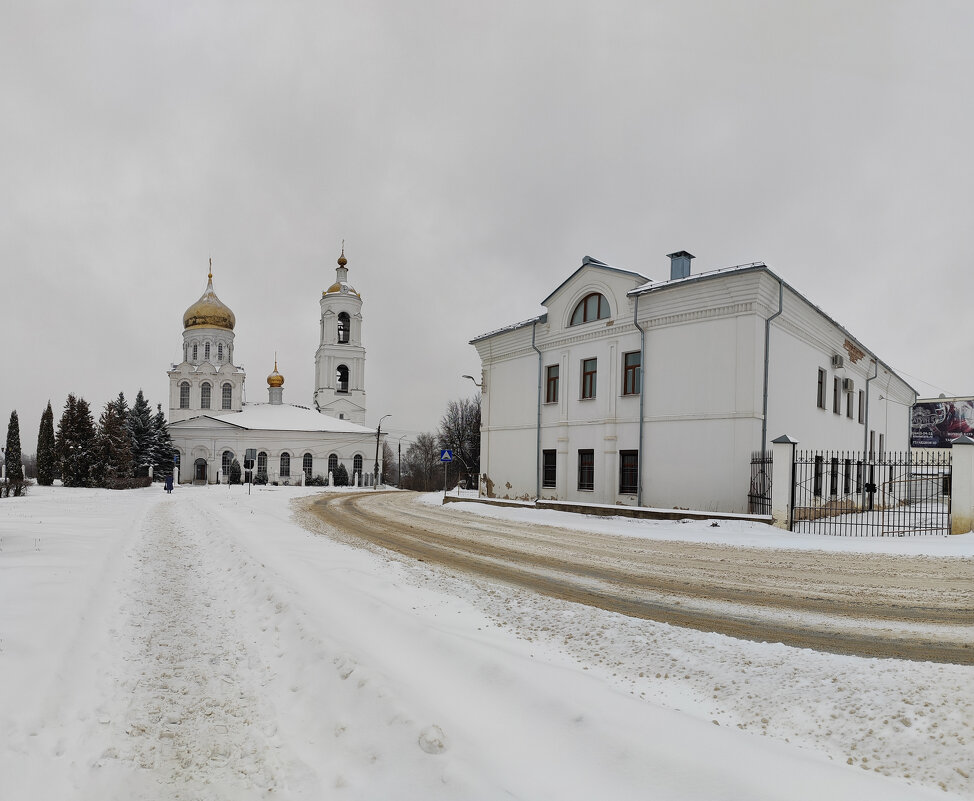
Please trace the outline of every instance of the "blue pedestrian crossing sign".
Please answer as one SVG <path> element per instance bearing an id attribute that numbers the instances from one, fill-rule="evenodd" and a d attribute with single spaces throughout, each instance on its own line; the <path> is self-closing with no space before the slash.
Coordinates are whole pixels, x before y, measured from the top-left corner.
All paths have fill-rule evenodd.
<path id="1" fill-rule="evenodd" d="M 440 456 L 440 462 L 453 462 L 453 453 L 451 449 L 441 449 Z"/>

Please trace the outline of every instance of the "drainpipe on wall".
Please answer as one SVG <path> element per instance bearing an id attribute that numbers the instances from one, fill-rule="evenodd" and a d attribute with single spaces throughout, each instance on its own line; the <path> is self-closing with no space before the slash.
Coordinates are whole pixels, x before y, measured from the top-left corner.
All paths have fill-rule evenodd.
<path id="1" fill-rule="evenodd" d="M 765 320 L 764 366 L 763 395 L 762 426 L 761 446 L 762 462 L 766 459 L 767 447 L 767 421 L 769 386 L 769 355 L 771 322 L 783 312 L 783 284 L 779 278 L 779 304 L 778 311 Z"/>
<path id="2" fill-rule="evenodd" d="M 536 346 L 536 329 L 537 321 L 534 321 L 532 328 L 532 341 L 531 346 L 538 354 L 538 378 L 537 401 L 536 447 L 536 500 L 540 498 L 540 486 L 541 482 L 540 471 L 541 425 L 543 369 L 542 361 L 543 359 L 542 352 Z"/>
<path id="3" fill-rule="evenodd" d="M 637 506 L 642 506 L 642 481 L 643 475 L 642 464 L 644 460 L 644 425 L 645 369 L 646 360 L 645 349 L 645 332 L 638 322 L 638 308 L 640 295 L 636 295 L 634 309 L 634 324 L 640 333 L 640 389 L 639 412 L 638 454 L 637 475 Z"/>
<path id="4" fill-rule="evenodd" d="M 870 402 L 869 385 L 871 381 L 878 377 L 878 363 L 874 358 L 873 362 L 874 366 L 874 375 L 867 378 L 865 382 L 865 407 L 864 430 L 864 444 L 863 451 L 865 458 L 869 458 L 868 448 L 869 438 L 869 416 Z"/>

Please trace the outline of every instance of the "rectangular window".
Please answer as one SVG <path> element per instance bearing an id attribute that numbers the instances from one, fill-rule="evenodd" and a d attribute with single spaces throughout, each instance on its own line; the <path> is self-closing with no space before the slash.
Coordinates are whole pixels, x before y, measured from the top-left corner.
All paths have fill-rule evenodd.
<path id="1" fill-rule="evenodd" d="M 637 351 L 624 354 L 623 389 L 623 395 L 630 395 L 639 394 L 641 383 L 641 353 Z"/>
<path id="2" fill-rule="evenodd" d="M 844 459 L 843 493 L 845 495 L 849 495 L 851 491 L 852 467 L 852 463 L 851 459 Z"/>
<path id="3" fill-rule="evenodd" d="M 620 451 L 620 481 L 619 492 L 622 494 L 636 494 L 638 489 L 638 451 L 634 450 Z"/>
<path id="4" fill-rule="evenodd" d="M 821 497 L 822 492 L 824 465 L 823 457 L 817 454 L 814 458 L 813 494 L 816 497 Z"/>
<path id="5" fill-rule="evenodd" d="M 826 409 L 826 395 L 825 393 L 826 371 L 820 368 L 818 371 L 817 396 L 817 408 Z"/>
<path id="6" fill-rule="evenodd" d="M 854 393 L 850 390 L 847 394 L 846 406 L 847 416 L 849 419 L 853 419 L 854 415 Z"/>
<path id="7" fill-rule="evenodd" d="M 556 450 L 552 449 L 543 450 L 543 465 L 542 486 L 546 488 L 552 488 L 556 487 Z"/>
<path id="8" fill-rule="evenodd" d="M 593 358 L 582 361 L 582 372 L 581 399 L 590 399 L 596 397 L 597 359 Z"/>
<path id="9" fill-rule="evenodd" d="M 578 450 L 578 489 L 581 491 L 594 491 L 594 450 L 590 449 L 584 450 Z"/>
<path id="10" fill-rule="evenodd" d="M 863 425 L 865 421 L 865 394 L 863 390 L 860 390 L 858 394 L 858 422 Z"/>
<path id="11" fill-rule="evenodd" d="M 546 366 L 546 378 L 545 403 L 556 403 L 558 399 L 559 365 L 558 364 Z"/>
<path id="12" fill-rule="evenodd" d="M 881 433 L 879 436 L 879 456 L 881 460 L 884 457 L 885 453 L 885 434 Z"/>
<path id="13" fill-rule="evenodd" d="M 836 414 L 841 414 L 841 379 L 837 376 L 833 378 L 833 412 Z"/>

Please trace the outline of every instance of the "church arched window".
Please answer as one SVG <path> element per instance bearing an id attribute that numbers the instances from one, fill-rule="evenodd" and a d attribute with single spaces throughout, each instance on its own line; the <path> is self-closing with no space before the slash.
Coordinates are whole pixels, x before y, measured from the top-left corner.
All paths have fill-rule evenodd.
<path id="1" fill-rule="evenodd" d="M 333 453 L 329 455 L 328 460 L 328 471 L 333 474 L 337 471 L 338 463 L 338 459 L 337 455 Z"/>
<path id="2" fill-rule="evenodd" d="M 266 474 L 267 468 L 267 453 L 263 451 L 258 453 L 257 460 L 257 472 Z"/>
<path id="3" fill-rule="evenodd" d="M 280 477 L 290 477 L 290 453 L 285 452 L 280 455 Z"/>
<path id="4" fill-rule="evenodd" d="M 207 381 L 201 384 L 200 405 L 201 409 L 210 409 L 211 399 L 211 386 Z"/>
<path id="5" fill-rule="evenodd" d="M 231 410 L 232 406 L 232 385 L 228 382 L 223 384 L 222 389 L 222 410 Z"/>
<path id="6" fill-rule="evenodd" d="M 222 361 L 223 359 L 223 344 L 219 342 L 217 350 L 218 360 L 218 361 Z"/>
<path id="7" fill-rule="evenodd" d="M 342 344 L 347 344 L 350 340 L 350 318 L 347 312 L 340 312 L 338 316 L 338 325 L 337 329 L 338 337 L 338 342 Z"/>
<path id="8" fill-rule="evenodd" d="M 210 344 L 211 343 L 207 342 L 204 345 L 204 358 L 205 360 L 209 360 L 210 356 Z"/>
<path id="9" fill-rule="evenodd" d="M 192 347 L 192 358 L 194 362 L 197 361 L 198 357 L 198 344 L 194 343 Z"/>
<path id="10" fill-rule="evenodd" d="M 235 456 L 231 450 L 226 450 L 222 453 L 221 468 L 224 478 L 229 478 L 230 469 Z"/>
<path id="11" fill-rule="evenodd" d="M 607 299 L 601 293 L 591 293 L 580 301 L 573 312 L 570 323 L 572 326 L 597 320 L 607 318 L 611 315 Z"/>
<path id="12" fill-rule="evenodd" d="M 180 390 L 179 409 L 188 409 L 190 406 L 190 384 L 184 381 L 180 385 Z"/>
<path id="13" fill-rule="evenodd" d="M 342 393 L 347 393 L 349 390 L 349 368 L 345 365 L 339 365 L 337 369 L 336 379 L 337 385 L 337 392 Z"/>
<path id="14" fill-rule="evenodd" d="M 311 453 L 305 453 L 303 457 L 303 464 L 302 462 L 303 471 L 307 479 L 312 479 L 313 458 Z"/>
<path id="15" fill-rule="evenodd" d="M 362 474 L 363 460 L 361 455 L 356 455 L 353 460 L 353 474 L 358 474 L 360 477 Z"/>

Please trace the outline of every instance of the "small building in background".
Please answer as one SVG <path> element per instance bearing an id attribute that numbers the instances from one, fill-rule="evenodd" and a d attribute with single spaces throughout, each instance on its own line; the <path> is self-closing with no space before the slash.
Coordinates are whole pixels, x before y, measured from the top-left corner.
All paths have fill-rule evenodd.
<path id="1" fill-rule="evenodd" d="M 753 457 L 770 450 L 770 440 L 784 433 L 799 441 L 801 448 L 880 453 L 909 447 L 910 409 L 917 392 L 864 344 L 761 262 L 692 274 L 689 252 L 670 253 L 670 280 L 658 281 L 589 257 L 543 301 L 544 314 L 473 338 L 483 370 L 481 493 L 500 498 L 544 499 L 747 513 Z"/>

